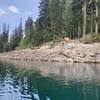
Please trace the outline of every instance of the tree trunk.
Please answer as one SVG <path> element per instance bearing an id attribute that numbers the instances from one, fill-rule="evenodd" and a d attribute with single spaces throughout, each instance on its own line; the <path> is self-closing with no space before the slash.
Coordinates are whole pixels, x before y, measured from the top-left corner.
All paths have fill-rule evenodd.
<path id="1" fill-rule="evenodd" d="M 81 32 L 80 21 L 78 24 L 78 38 L 82 37 L 81 36 Z"/>
<path id="2" fill-rule="evenodd" d="M 83 7 L 84 11 L 83 22 L 84 20 L 83 25 L 83 36 L 87 35 L 86 34 L 87 21 L 87 0 L 84 0 L 84 4 Z"/>
<path id="3" fill-rule="evenodd" d="M 93 16 L 94 18 L 93 11 L 93 0 L 92 0 L 92 4 L 91 13 L 91 33 L 93 33 Z"/>
<path id="4" fill-rule="evenodd" d="M 99 8 L 97 2 L 98 4 L 98 0 L 96 0 L 96 24 L 95 31 L 97 35 L 98 33 L 98 25 L 99 27 L 98 22 L 99 12 Z"/>

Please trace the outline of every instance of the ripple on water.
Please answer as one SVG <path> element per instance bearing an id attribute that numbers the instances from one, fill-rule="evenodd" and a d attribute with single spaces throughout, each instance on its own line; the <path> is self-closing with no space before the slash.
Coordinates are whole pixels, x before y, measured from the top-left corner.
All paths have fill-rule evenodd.
<path id="1" fill-rule="evenodd" d="M 55 67 L 55 66 L 50 68 L 51 65 L 46 67 L 40 66 L 38 67 L 40 68 L 39 71 L 35 70 L 35 68 L 30 70 L 27 69 L 29 68 L 24 69 L 24 70 L 20 67 L 14 66 L 14 64 L 11 68 L 11 65 L 7 64 L 7 69 L 5 68 L 4 69 L 0 68 L 3 71 L 0 71 L 0 100 L 84 100 L 100 100 L 100 74 L 100 70 L 97 69 L 100 67 L 95 67 L 95 65 L 92 69 L 92 66 L 87 66 L 85 70 L 82 69 L 84 69 L 84 65 L 82 68 L 82 66 L 75 68 L 75 66 L 69 67 Z M 2 66 L 5 67 L 3 64 Z M 50 69 L 55 68 L 52 70 Z M 27 68 L 29 66 L 28 64 Z M 97 73 L 98 70 L 98 75 Z"/>

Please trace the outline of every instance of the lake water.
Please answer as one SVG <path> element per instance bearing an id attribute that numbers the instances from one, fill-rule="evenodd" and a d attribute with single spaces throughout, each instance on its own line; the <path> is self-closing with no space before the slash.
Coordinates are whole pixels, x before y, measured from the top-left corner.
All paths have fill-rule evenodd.
<path id="1" fill-rule="evenodd" d="M 100 100 L 100 64 L 73 64 L 55 63 L 49 63 L 37 62 L 31 63 L 33 62 L 14 61 L 10 61 L 2 62 L 1 60 L 0 65 L 0 100 Z"/>

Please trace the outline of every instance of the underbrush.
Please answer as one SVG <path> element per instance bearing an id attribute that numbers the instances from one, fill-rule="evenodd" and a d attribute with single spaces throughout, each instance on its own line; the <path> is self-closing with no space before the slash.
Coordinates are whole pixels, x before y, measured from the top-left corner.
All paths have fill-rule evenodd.
<path id="1" fill-rule="evenodd" d="M 96 42 L 94 43 L 99 42 L 100 42 L 100 35 L 95 33 L 91 33 L 87 34 L 87 35 L 82 37 L 80 40 L 82 42 L 86 44 L 90 44 Z"/>

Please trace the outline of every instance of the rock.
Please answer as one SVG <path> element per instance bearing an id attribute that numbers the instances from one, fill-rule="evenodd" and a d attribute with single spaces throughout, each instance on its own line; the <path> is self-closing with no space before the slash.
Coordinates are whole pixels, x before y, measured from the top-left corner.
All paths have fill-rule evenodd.
<path id="1" fill-rule="evenodd" d="M 97 63 L 100 63 L 100 54 L 96 54 L 96 55 L 95 59 Z"/>
<path id="2" fill-rule="evenodd" d="M 38 48 L 32 49 L 32 50 L 30 49 L 15 51 L 10 52 L 6 53 L 0 53 L 0 59 L 9 59 L 24 60 L 41 61 L 45 61 L 62 62 L 80 62 L 91 63 L 89 62 L 93 63 L 95 62 L 100 63 L 100 43 L 86 44 L 84 44 L 74 40 L 75 41 L 71 41 L 67 43 L 64 43 L 63 41 L 53 44 L 53 42 L 48 43 Z M 52 48 L 49 46 L 53 45 L 53 48 Z"/>
<path id="3" fill-rule="evenodd" d="M 69 43 L 65 45 L 65 48 L 69 49 L 73 50 L 72 49 L 76 47 L 76 44 L 74 43 Z"/>

